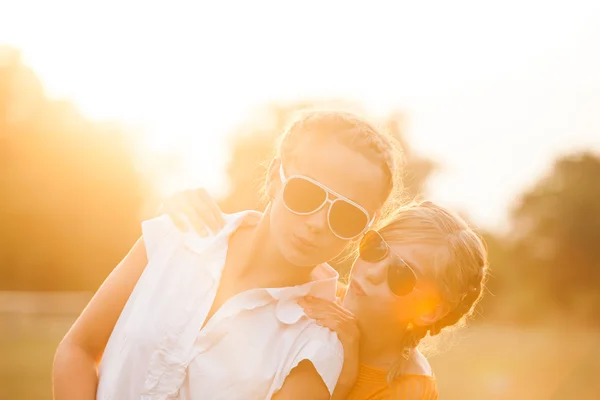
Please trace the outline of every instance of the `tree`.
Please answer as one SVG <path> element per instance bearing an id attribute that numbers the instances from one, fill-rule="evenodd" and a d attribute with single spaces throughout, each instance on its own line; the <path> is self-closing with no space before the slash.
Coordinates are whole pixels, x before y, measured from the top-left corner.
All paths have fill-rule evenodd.
<path id="1" fill-rule="evenodd" d="M 600 318 L 600 296 L 597 291 L 600 279 L 600 157 L 589 152 L 584 152 L 563 157 L 556 161 L 550 174 L 547 175 L 521 197 L 512 215 L 512 244 L 514 251 L 515 272 L 519 275 L 524 286 L 543 297 L 536 298 L 537 305 L 545 308 L 552 307 L 587 318 Z"/>
<path id="2" fill-rule="evenodd" d="M 139 210 L 147 187 L 134 166 L 126 134 L 120 127 L 92 122 L 86 119 L 69 103 L 47 98 L 40 82 L 33 72 L 22 63 L 18 51 L 8 48 L 0 48 L 0 227 L 0 290 L 94 290 L 124 255 L 139 234 Z"/>

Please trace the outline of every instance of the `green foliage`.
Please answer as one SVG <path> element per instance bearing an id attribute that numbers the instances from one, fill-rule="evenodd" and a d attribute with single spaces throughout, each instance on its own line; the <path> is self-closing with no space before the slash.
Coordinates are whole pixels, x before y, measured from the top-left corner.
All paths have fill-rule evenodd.
<path id="1" fill-rule="evenodd" d="M 515 245 L 516 250 L 528 262 L 524 274 L 524 279 L 538 289 L 550 304 L 564 311 L 569 311 L 579 314 L 583 317 L 600 319 L 600 297 L 597 293 L 600 278 L 600 157 L 588 152 L 563 157 L 556 161 L 550 174 L 541 179 L 534 187 L 522 196 L 513 213 Z"/>
<path id="2" fill-rule="evenodd" d="M 117 127 L 87 121 L 70 103 L 49 99 L 44 93 L 40 83 L 32 71 L 23 65 L 17 51 L 0 47 L 0 290 L 94 290 L 124 255 L 139 234 L 139 213 L 145 186 L 133 164 L 130 149 L 124 133 Z"/>
<path id="3" fill-rule="evenodd" d="M 490 281 L 490 292 L 494 295 L 492 309 L 498 315 L 522 322 L 530 322 L 553 315 L 594 324 L 600 322 L 600 295 L 598 291 L 600 277 L 600 157 L 588 152 L 566 155 L 557 160 L 548 174 L 542 178 L 519 198 L 513 209 L 509 234 L 504 237 L 490 235 L 488 239 L 492 277 Z"/>

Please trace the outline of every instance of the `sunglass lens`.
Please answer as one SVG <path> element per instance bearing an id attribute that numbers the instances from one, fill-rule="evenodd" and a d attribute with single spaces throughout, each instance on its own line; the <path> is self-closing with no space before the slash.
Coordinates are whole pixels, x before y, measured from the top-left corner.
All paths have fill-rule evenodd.
<path id="1" fill-rule="evenodd" d="M 381 236 L 377 232 L 373 231 L 368 231 L 363 237 L 360 243 L 359 249 L 360 257 L 364 260 L 369 262 L 373 262 L 378 261 L 384 258 L 388 254 L 388 249 L 387 245 Z"/>
<path id="2" fill-rule="evenodd" d="M 299 213 L 310 213 L 316 211 L 325 202 L 327 195 L 324 189 L 305 179 L 299 178 L 292 178 L 287 181 L 283 194 L 283 198 L 288 208 L 293 211 Z"/>
<path id="3" fill-rule="evenodd" d="M 343 200 L 337 200 L 332 205 L 330 210 L 329 219 L 332 230 L 340 237 L 350 239 L 355 237 L 362 233 L 368 223 L 368 216 L 361 210 L 355 206 Z"/>
<path id="4" fill-rule="evenodd" d="M 403 296 L 409 294 L 414 289 L 416 282 L 416 277 L 414 273 L 404 261 L 398 257 L 395 257 L 388 267 L 388 285 L 393 293 L 398 296 Z"/>

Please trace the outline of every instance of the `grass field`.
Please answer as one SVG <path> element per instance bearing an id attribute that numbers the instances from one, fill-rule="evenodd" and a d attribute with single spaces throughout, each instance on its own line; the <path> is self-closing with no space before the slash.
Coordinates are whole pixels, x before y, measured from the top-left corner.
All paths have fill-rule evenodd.
<path id="1" fill-rule="evenodd" d="M 462 339 L 446 352 L 430 359 L 439 384 L 441 399 L 535 400 L 600 399 L 600 332 L 582 329 L 561 331 L 553 327 L 546 326 L 524 329 L 488 325 L 467 328 L 461 332 Z"/>
<path id="2" fill-rule="evenodd" d="M 460 332 L 456 343 L 445 352 L 430 358 L 439 384 L 441 399 L 537 400 L 594 399 L 600 398 L 600 332 L 582 329 L 561 331 L 549 326 L 521 329 L 510 327 L 482 325 L 468 328 Z M 50 372 L 54 348 L 72 321 L 72 317 L 65 316 L 61 317 L 4 316 L 0 315 L 0 400 L 51 400 Z"/>

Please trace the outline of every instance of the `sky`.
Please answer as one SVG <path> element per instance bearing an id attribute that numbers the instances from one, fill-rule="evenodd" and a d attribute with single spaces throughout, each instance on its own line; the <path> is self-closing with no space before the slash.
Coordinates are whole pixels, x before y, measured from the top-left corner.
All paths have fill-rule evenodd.
<path id="1" fill-rule="evenodd" d="M 227 132 L 249 118 L 264 103 L 285 100 L 343 97 L 360 103 L 378 117 L 398 108 L 408 115 L 408 141 L 421 155 L 432 158 L 440 167 L 428 184 L 428 197 L 467 215 L 478 224 L 494 230 L 506 227 L 508 212 L 518 195 L 549 171 L 555 157 L 585 149 L 600 151 L 600 1 L 428 1 L 424 2 L 384 1 L 357 2 L 347 1 L 168 1 L 0 0 L 0 43 L 20 48 L 25 62 L 39 75 L 51 97 L 72 100 L 90 118 L 120 120 L 144 131 L 142 147 L 152 154 L 175 152 L 185 167 L 165 185 L 164 191 L 203 185 L 217 195 L 226 189 Z"/>

